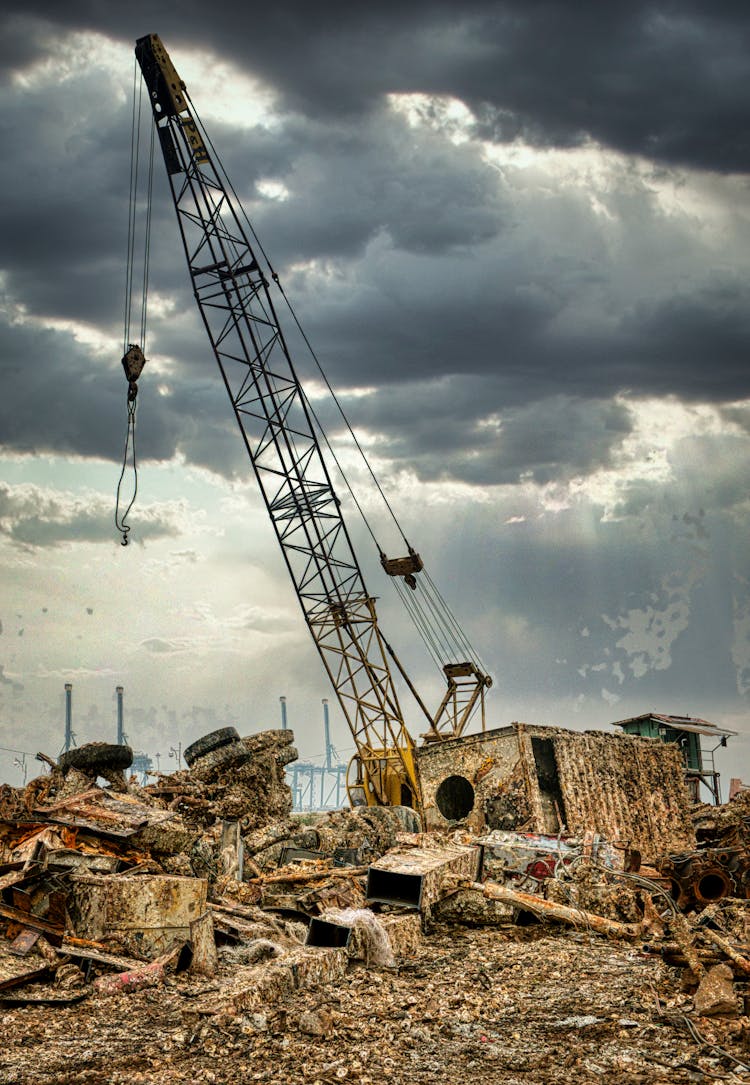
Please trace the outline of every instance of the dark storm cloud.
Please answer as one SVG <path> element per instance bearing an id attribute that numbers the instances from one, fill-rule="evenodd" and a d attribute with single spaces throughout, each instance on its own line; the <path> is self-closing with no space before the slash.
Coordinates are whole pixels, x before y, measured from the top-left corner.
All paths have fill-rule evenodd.
<path id="1" fill-rule="evenodd" d="M 750 60 L 747 7 L 739 2 L 705 4 L 695 0 L 565 3 L 560 0 L 468 0 L 460 5 L 438 2 L 382 3 L 371 9 L 339 2 L 313 6 L 290 0 L 262 9 L 217 3 L 210 10 L 193 0 L 155 18 L 152 4 L 141 1 L 104 7 L 93 0 L 62 5 L 30 1 L 10 16 L 12 32 L 21 11 L 48 21 L 54 28 L 97 29 L 127 41 L 156 30 L 174 52 L 191 47 L 213 49 L 263 77 L 280 92 L 289 106 L 308 115 L 355 114 L 367 111 L 381 94 L 394 91 L 453 94 L 471 105 L 482 117 L 486 131 L 503 140 L 520 135 L 527 141 L 565 146 L 591 138 L 628 153 L 720 171 L 745 170 L 748 164 L 747 91 Z M 19 61 L 44 47 L 44 34 L 38 27 L 33 39 L 25 39 Z M 12 49 L 6 49 L 6 62 L 15 67 Z"/>
<path id="2" fill-rule="evenodd" d="M 327 126 L 291 118 L 280 140 L 285 152 L 271 165 L 271 175 L 282 180 L 293 193 L 293 199 L 259 205 L 263 237 L 273 237 L 275 260 L 357 256 L 378 235 L 387 235 L 398 250 L 437 256 L 492 240 L 509 226 L 510 207 L 496 171 L 480 160 L 478 152 L 452 144 L 428 129 L 416 132 L 403 120 L 380 108 L 357 126 L 337 119 Z M 239 177 L 265 176 L 255 158 L 254 147 L 268 137 L 249 132 L 245 148 L 233 150 L 234 164 Z"/>
<path id="3" fill-rule="evenodd" d="M 19 5 L 15 13 L 10 10 L 12 6 L 7 4 L 2 22 L 2 32 L 0 36 L 0 70 L 6 77 L 10 73 L 33 63 L 45 54 L 49 44 L 49 27 L 43 22 L 28 19 L 23 7 Z"/>
<path id="4" fill-rule="evenodd" d="M 464 447 L 461 476 L 468 480 L 488 485 L 494 480 L 511 483 L 525 477 L 542 484 L 574 475 L 586 475 L 598 468 L 610 465 L 615 451 L 632 429 L 631 412 L 618 402 L 573 399 L 558 397 L 552 400 L 545 399 L 510 413 L 503 425 L 497 441 L 478 453 L 476 447 Z"/>
<path id="5" fill-rule="evenodd" d="M 73 85 L 68 93 L 41 80 L 19 93 L 7 94 L 0 120 L 0 136 L 14 165 L 14 183 L 5 186 L 0 211 L 0 229 L 3 237 L 2 268 L 13 273 L 7 292 L 21 297 L 33 311 L 75 319 L 95 317 L 108 321 L 121 314 L 124 276 L 122 254 L 125 250 L 127 218 L 122 214 L 123 194 L 127 200 L 127 176 L 123 182 L 123 132 L 129 131 L 129 106 L 117 100 L 114 86 L 103 88 L 92 75 Z"/>
<path id="6" fill-rule="evenodd" d="M 641 269 L 677 241 L 641 186 L 607 207 L 629 235 L 652 236 L 651 246 L 633 256 L 610 246 L 583 192 L 574 198 L 491 167 L 473 144 L 455 145 L 425 124 L 415 128 L 385 106 L 383 95 L 395 91 L 441 92 L 461 98 L 475 110 L 487 135 L 569 146 L 591 136 L 610 146 L 722 170 L 745 146 L 734 103 L 742 101 L 744 8 L 697 5 L 502 3 L 380 5 L 377 10 L 283 3 L 259 15 L 247 9 L 212 11 L 189 2 L 154 27 L 152 7 L 137 0 L 126 8 L 89 3 L 31 4 L 8 18 L 9 42 L 20 34 L 24 48 L 4 50 L 9 69 L 56 57 L 64 29 L 96 30 L 128 41 L 157 29 L 179 63 L 179 49 L 211 48 L 270 83 L 281 96 L 281 123 L 272 130 L 210 126 L 236 185 L 249 198 L 254 220 L 336 388 L 375 385 L 381 392 L 352 406 L 352 422 L 389 438 L 387 453 L 427 478 L 454 477 L 480 483 L 570 476 L 608 464 L 630 425 L 628 411 L 605 400 L 619 391 L 725 402 L 747 396 L 748 299 L 738 275 L 695 272 L 674 290 L 669 265 L 660 284 L 637 282 Z M 119 460 L 124 432 L 124 392 L 117 327 L 123 295 L 130 110 L 93 49 L 90 70 L 53 86 L 42 78 L 9 87 L 0 132 L 22 182 L 8 186 L 0 213 L 5 293 L 30 319 L 0 326 L 0 348 L 9 378 L 0 407 L 0 442 L 21 452 L 64 452 Z M 142 379 L 138 436 L 140 457 L 166 461 L 176 455 L 231 477 L 247 473 L 245 458 L 195 307 L 159 160 L 152 237 L 152 292 L 167 301 L 167 314 L 153 304 L 147 353 L 157 360 Z M 83 322 L 113 336 L 111 362 L 94 357 L 67 334 L 40 328 L 49 319 Z M 290 194 L 283 202 L 264 199 L 256 185 L 267 177 L 284 182 Z M 611 287 L 620 257 L 633 282 L 627 289 Z M 685 261 L 698 268 L 705 255 L 697 242 L 684 246 Z M 160 354 L 174 361 L 168 374 L 157 365 Z M 293 269 L 314 260 L 323 273 Z M 313 375 L 294 347 L 301 375 Z M 485 423 L 495 413 L 501 434 Z"/>
<path id="7" fill-rule="evenodd" d="M 737 426 L 747 434 L 750 435 L 750 407 L 730 407 L 724 409 L 722 413 L 726 420 Z"/>
<path id="8" fill-rule="evenodd" d="M 0 408 L 0 444 L 8 450 L 34 455 L 75 455 L 123 462 L 127 420 L 127 385 L 118 359 L 123 344 L 113 342 L 111 359 L 90 355 L 68 333 L 58 333 L 29 324 L 5 326 L 0 321 L 0 351 L 5 379 L 5 390 Z M 167 461 L 179 454 L 188 462 L 230 477 L 247 474 L 246 458 L 236 437 L 234 420 L 212 363 L 205 348 L 195 368 L 208 369 L 209 374 L 181 380 L 179 369 L 170 395 L 159 394 L 159 376 L 145 368 L 136 413 L 137 452 L 139 460 Z"/>
<path id="9" fill-rule="evenodd" d="M 750 291 L 745 284 L 729 281 L 685 295 L 679 294 L 655 304 L 641 303 L 623 319 L 619 363 L 629 369 L 632 383 L 640 392 L 648 388 L 657 393 L 667 393 L 677 387 L 685 398 L 712 401 L 731 401 L 748 395 L 748 347 L 750 343 Z"/>
<path id="10" fill-rule="evenodd" d="M 524 478 L 543 484 L 582 475 L 611 464 L 615 453 L 632 429 L 631 411 L 623 403 L 559 396 L 497 413 L 481 414 L 481 404 L 497 403 L 502 397 L 493 381 L 453 379 L 446 383 L 429 386 L 400 386 L 383 389 L 378 396 L 358 399 L 352 407 L 360 430 L 381 435 L 389 455 L 398 463 L 408 463 L 424 481 L 457 478 L 479 485 L 513 484 Z M 330 427 L 335 429 L 335 418 L 331 414 Z"/>
<path id="11" fill-rule="evenodd" d="M 533 264 L 534 239 L 525 251 L 503 244 L 439 266 L 421 264 L 395 251 L 384 256 L 390 263 L 390 281 L 386 283 L 384 268 L 372 273 L 373 284 L 383 282 L 383 290 L 355 288 L 344 307 L 336 309 L 335 297 L 326 289 L 316 306 L 302 298 L 310 315 L 308 325 L 335 385 L 382 383 L 455 375 L 456 384 L 474 375 L 494 381 L 498 411 L 562 393 L 600 398 L 626 390 L 638 396 L 674 393 L 690 401 L 725 402 L 746 397 L 750 389 L 746 360 L 750 346 L 750 288 L 737 280 L 695 285 L 690 292 L 669 294 L 669 281 L 659 284 L 659 293 L 630 302 L 610 296 L 608 288 L 581 282 L 574 253 L 565 251 Z M 615 276 L 618 270 L 601 262 L 600 277 Z M 577 307 L 584 301 L 592 311 L 577 315 Z M 484 400 L 477 400 L 473 412 L 479 411 Z M 352 358 L 358 359 L 353 380 Z"/>
<path id="12" fill-rule="evenodd" d="M 4 389 L 2 398 L 0 440 L 6 448 L 29 454 L 52 452 L 90 456 L 113 454 L 117 446 L 123 447 L 119 437 L 114 441 L 113 432 L 121 433 L 124 443 L 125 427 L 122 400 L 124 393 L 120 380 L 114 382 L 102 364 L 98 364 L 68 335 L 23 324 L 0 324 L 0 354 L 3 363 Z"/>

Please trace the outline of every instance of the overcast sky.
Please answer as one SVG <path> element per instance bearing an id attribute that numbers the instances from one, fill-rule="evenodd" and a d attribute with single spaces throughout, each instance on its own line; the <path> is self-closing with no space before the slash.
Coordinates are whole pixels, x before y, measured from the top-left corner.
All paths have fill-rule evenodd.
<path id="1" fill-rule="evenodd" d="M 135 38 L 156 31 L 162 39 L 403 526 L 494 678 L 487 721 L 496 727 L 517 719 L 584 729 L 647 711 L 696 715 L 739 732 L 718 767 L 750 781 L 750 449 L 749 166 L 750 12 L 742 3 L 437 2 L 258 5 L 118 3 L 11 3 L 5 3 L 0 44 L 0 121 L 6 164 L 1 219 L 0 572 L 0 778 L 20 782 L 22 751 L 58 754 L 63 741 L 63 683 L 72 682 L 76 740 L 115 739 L 115 685 L 123 684 L 130 743 L 174 768 L 168 754 L 216 726 L 234 722 L 243 733 L 278 725 L 281 694 L 304 757 L 323 752 L 321 698 L 330 695 L 286 574 L 192 298 L 162 161 L 155 164 L 148 354 L 138 405 L 139 488 L 129 548 L 120 547 L 112 516 L 127 424 L 122 355 Z M 370 591 L 381 598 L 381 622 L 429 701 L 438 703 L 441 684 L 382 574 L 369 536 L 343 499 Z M 367 482 L 304 356 L 298 368 L 356 484 Z M 370 490 L 357 491 L 386 551 L 398 557 L 398 540 Z M 333 705 L 334 740 L 343 756 L 352 744 Z"/>

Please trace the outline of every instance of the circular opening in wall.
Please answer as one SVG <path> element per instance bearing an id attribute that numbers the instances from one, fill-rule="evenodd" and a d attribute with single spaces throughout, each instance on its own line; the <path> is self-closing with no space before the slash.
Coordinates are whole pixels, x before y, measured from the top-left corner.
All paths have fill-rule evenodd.
<path id="1" fill-rule="evenodd" d="M 473 786 L 465 777 L 458 775 L 452 775 L 443 780 L 437 789 L 435 798 L 438 809 L 444 818 L 454 821 L 464 819 L 473 809 L 475 795 Z"/>

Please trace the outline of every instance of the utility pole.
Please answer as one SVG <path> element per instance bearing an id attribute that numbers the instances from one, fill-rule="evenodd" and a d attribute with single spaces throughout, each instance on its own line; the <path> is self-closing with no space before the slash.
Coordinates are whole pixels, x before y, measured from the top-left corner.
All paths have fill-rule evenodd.
<path id="1" fill-rule="evenodd" d="M 282 730 L 288 730 L 287 718 L 286 697 L 283 695 L 279 697 L 281 709 L 281 716 Z"/>

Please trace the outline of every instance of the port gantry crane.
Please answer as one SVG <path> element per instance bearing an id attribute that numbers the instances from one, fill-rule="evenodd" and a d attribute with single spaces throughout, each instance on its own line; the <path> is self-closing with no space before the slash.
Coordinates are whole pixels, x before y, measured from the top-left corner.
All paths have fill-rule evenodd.
<path id="1" fill-rule="evenodd" d="M 425 741 L 460 736 L 477 706 L 484 726 L 484 692 L 492 681 L 475 662 L 453 661 L 442 666 L 448 687 L 436 714 L 429 713 L 379 628 L 374 599 L 366 587 L 318 439 L 314 418 L 296 372 L 277 318 L 270 285 L 248 236 L 253 232 L 160 38 L 154 34 L 137 39 L 135 53 L 145 82 L 166 167 L 194 294 L 253 468 L 310 632 L 355 741 L 354 777 L 347 785 L 352 804 L 422 806 L 413 738 L 406 726 L 390 664 L 395 663 L 429 723 Z M 409 544 L 406 557 L 391 559 L 379 552 L 384 571 L 414 587 L 424 565 Z M 271 280 L 280 285 L 269 264 Z"/>

